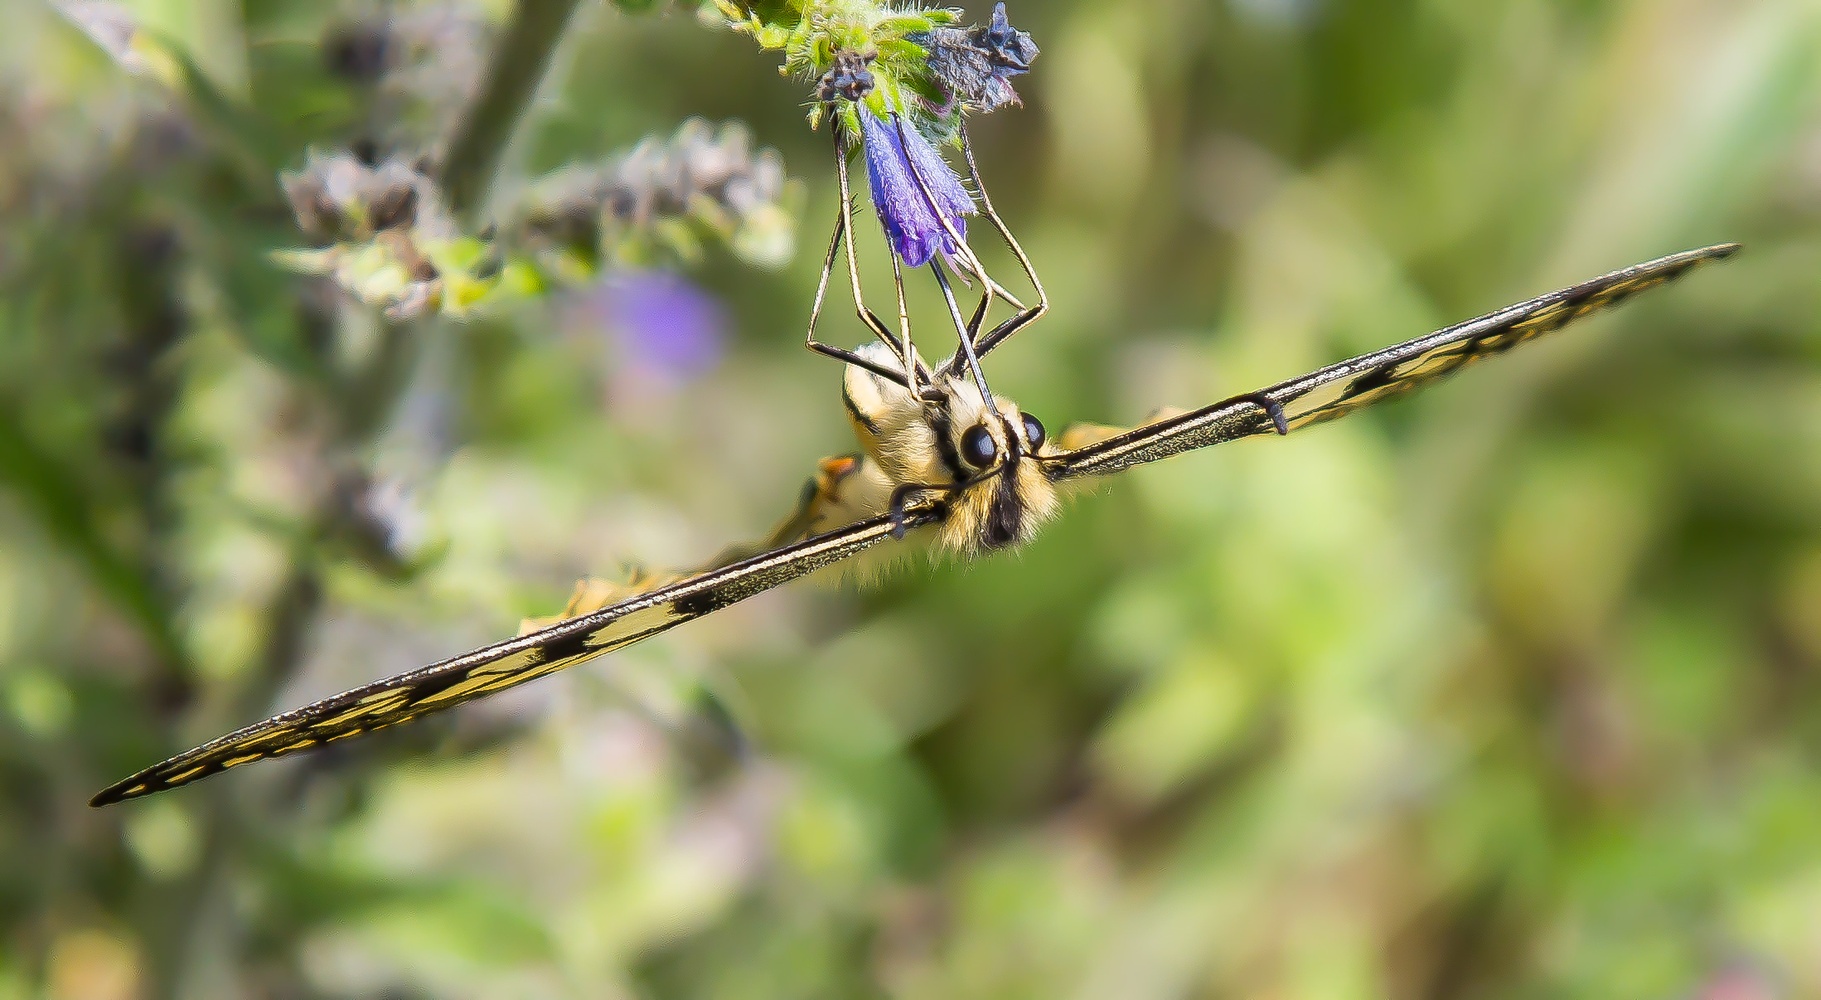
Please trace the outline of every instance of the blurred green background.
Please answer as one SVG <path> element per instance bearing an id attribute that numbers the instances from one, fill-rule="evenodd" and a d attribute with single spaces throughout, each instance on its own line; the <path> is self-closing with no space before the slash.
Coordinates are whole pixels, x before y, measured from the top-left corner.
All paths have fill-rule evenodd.
<path id="1" fill-rule="evenodd" d="M 990 359 L 994 385 L 1057 428 L 1236 394 L 1627 263 L 1707 242 L 1743 240 L 1744 256 L 1414 399 L 1284 440 L 1257 439 L 1129 474 L 1082 501 L 1028 550 L 963 566 L 908 565 L 871 588 L 791 586 L 563 676 L 314 758 L 260 765 L 180 792 L 95 812 L 89 794 L 155 759 L 280 709 L 511 634 L 521 616 L 554 613 L 578 575 L 693 563 L 772 524 L 819 456 L 849 449 L 834 366 L 799 343 L 835 201 L 828 141 L 802 121 L 807 89 L 744 38 L 704 28 L 687 8 L 637 16 L 583 2 L 504 159 L 497 191 L 699 117 L 743 120 L 804 184 L 798 254 L 777 271 L 750 268 L 714 246 L 688 272 L 725 319 L 708 364 L 668 369 L 611 335 L 599 292 L 581 291 L 476 320 L 394 325 L 270 264 L 267 252 L 299 243 L 274 172 L 376 129 L 433 142 L 462 112 L 513 5 L 364 7 L 289 0 L 144 0 L 124 6 L 194 63 L 193 89 L 175 94 L 109 58 L 38 0 L 0 0 L 0 998 L 737 997 L 1821 998 L 1821 2 L 1797 0 L 1018 0 L 1009 13 L 1043 48 L 1017 108 L 973 122 L 985 181 L 1052 290 L 1055 312 Z M 322 40 L 389 9 L 418 34 L 416 60 L 375 87 L 339 76 Z M 852 345 L 863 335 L 837 292 L 823 334 Z M 883 301 L 883 249 L 869 214 L 861 229 Z M 920 330 L 941 331 L 936 299 L 914 282 Z"/>

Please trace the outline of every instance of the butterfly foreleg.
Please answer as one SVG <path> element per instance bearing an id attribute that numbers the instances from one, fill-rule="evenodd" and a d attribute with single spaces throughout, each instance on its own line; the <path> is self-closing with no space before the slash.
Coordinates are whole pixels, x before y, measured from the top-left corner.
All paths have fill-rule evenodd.
<path id="1" fill-rule="evenodd" d="M 964 357 L 970 360 L 972 369 L 983 393 L 988 394 L 974 354 L 974 344 L 994 297 L 999 297 L 1022 313 L 1026 308 L 1019 299 L 992 279 L 945 208 L 940 204 L 929 182 L 913 159 L 908 165 L 909 173 L 918 192 L 956 251 L 947 263 L 964 281 L 976 278 L 981 282 L 981 297 L 970 320 L 964 320 L 949 288 L 946 277 L 941 273 L 942 258 L 930 262 L 943 289 L 957 333 L 959 345 L 957 352 L 939 369 L 944 373 L 952 372 Z M 909 145 L 904 116 L 894 114 L 892 120 L 901 142 Z"/>
<path id="2" fill-rule="evenodd" d="M 1050 307 L 1047 293 L 1028 256 L 992 204 L 972 151 L 964 123 L 959 130 L 960 145 L 972 184 L 980 202 L 981 212 L 998 233 L 1019 264 L 1036 295 L 1036 304 L 1027 307 L 1002 289 L 997 289 L 1001 296 L 1018 312 L 983 336 L 979 335 L 979 327 L 984 317 L 984 308 L 970 329 L 976 355 L 983 357 L 1006 339 L 1044 316 Z"/>
<path id="3" fill-rule="evenodd" d="M 844 200 L 843 211 L 839 212 L 814 299 L 805 340 L 806 347 L 811 351 L 851 365 L 856 365 L 897 382 L 904 383 L 903 369 L 896 371 L 872 361 L 851 350 L 816 340 L 816 328 L 825 297 L 827 285 L 835 267 L 851 217 Z M 898 340 L 885 331 L 883 323 L 861 303 L 858 307 L 863 320 L 895 354 L 902 358 L 905 353 Z M 855 294 L 860 295 L 856 269 L 853 273 Z M 902 304 L 901 284 L 899 299 Z M 905 314 L 901 306 L 901 318 Z"/>
<path id="4" fill-rule="evenodd" d="M 836 221 L 814 299 L 805 345 L 812 351 L 868 370 L 902 384 L 913 392 L 931 380 L 929 369 L 915 355 L 901 278 L 895 254 L 892 258 L 899 330 L 895 335 L 874 311 L 866 305 L 858 268 L 858 257 L 853 225 L 853 204 L 848 169 L 849 148 L 844 130 L 837 124 L 834 129 L 839 204 Z M 850 350 L 817 341 L 815 331 L 830 280 L 844 245 L 850 286 L 858 319 L 900 360 L 899 370 L 893 371 Z"/>

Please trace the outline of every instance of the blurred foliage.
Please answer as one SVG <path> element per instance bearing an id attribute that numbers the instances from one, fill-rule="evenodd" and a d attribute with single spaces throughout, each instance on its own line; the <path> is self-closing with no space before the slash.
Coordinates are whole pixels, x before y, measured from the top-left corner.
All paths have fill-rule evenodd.
<path id="1" fill-rule="evenodd" d="M 267 997 L 1821 997 L 1821 37 L 1815 0 L 1053 0 L 1010 9 L 1043 48 L 1024 100 L 972 130 L 985 179 L 1055 296 L 1054 312 L 990 359 L 996 386 L 1050 422 L 1120 419 L 1247 390 L 1640 258 L 1725 238 L 1749 244 L 1739 260 L 1412 401 L 1309 433 L 1175 460 L 1109 484 L 1023 553 L 963 567 L 905 566 L 875 587 L 789 588 L 574 672 L 416 726 L 102 812 L 86 796 L 131 769 L 277 709 L 484 643 L 560 606 L 574 578 L 622 564 L 688 565 L 771 524 L 819 456 L 848 448 L 834 367 L 800 347 L 817 261 L 761 273 L 707 243 L 692 278 L 721 304 L 710 364 L 671 365 L 619 322 L 611 283 L 459 322 L 392 324 L 268 258 L 300 240 L 276 177 L 318 147 L 408 154 L 462 130 L 515 10 L 567 27 L 498 161 L 496 192 L 702 119 L 740 119 L 809 181 L 806 220 L 835 216 L 827 138 L 803 127 L 804 86 L 748 40 L 672 7 L 634 18 L 606 4 L 407 5 L 141 0 L 128 5 L 160 47 L 112 54 L 35 0 L 12 0 L 0 49 L 0 998 Z M 407 74 L 370 81 L 351 22 L 420 18 Z M 862 227 L 873 288 L 890 277 L 872 225 Z M 936 293 L 917 283 L 913 315 L 940 316 Z"/>

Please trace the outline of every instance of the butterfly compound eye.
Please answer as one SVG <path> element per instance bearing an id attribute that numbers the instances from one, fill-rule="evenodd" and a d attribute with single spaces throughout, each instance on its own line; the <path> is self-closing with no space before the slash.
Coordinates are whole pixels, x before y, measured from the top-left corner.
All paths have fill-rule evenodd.
<path id="1" fill-rule="evenodd" d="M 992 464 L 997 455 L 997 443 L 984 425 L 975 425 L 964 432 L 960 441 L 962 459 L 976 468 L 984 469 Z"/>
<path id="2" fill-rule="evenodd" d="M 1042 447 L 1046 439 L 1046 431 L 1040 420 L 1026 412 L 1023 416 L 1023 423 L 1026 441 L 1030 450 L 1034 452 Z"/>

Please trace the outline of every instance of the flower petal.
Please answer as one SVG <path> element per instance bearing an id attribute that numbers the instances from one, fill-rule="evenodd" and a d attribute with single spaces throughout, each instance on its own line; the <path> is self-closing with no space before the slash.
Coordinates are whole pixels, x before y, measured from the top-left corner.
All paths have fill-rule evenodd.
<path id="1" fill-rule="evenodd" d="M 890 123 L 875 116 L 863 103 L 859 108 L 871 195 L 875 208 L 893 250 L 908 267 L 921 267 L 939 253 L 952 255 L 959 250 L 956 241 L 948 235 L 937 212 L 942 211 L 958 236 L 965 236 L 964 215 L 973 213 L 973 202 L 955 174 L 923 136 L 912 127 L 897 128 L 897 115 Z M 929 190 L 928 198 L 916 180 L 919 175 Z"/>
<path id="2" fill-rule="evenodd" d="M 957 233 L 965 236 L 965 225 L 961 218 L 975 213 L 975 203 L 957 175 L 926 137 L 912 126 L 898 118 L 897 123 L 902 134 L 904 148 L 917 175 L 921 177 L 939 211 L 953 223 Z"/>

